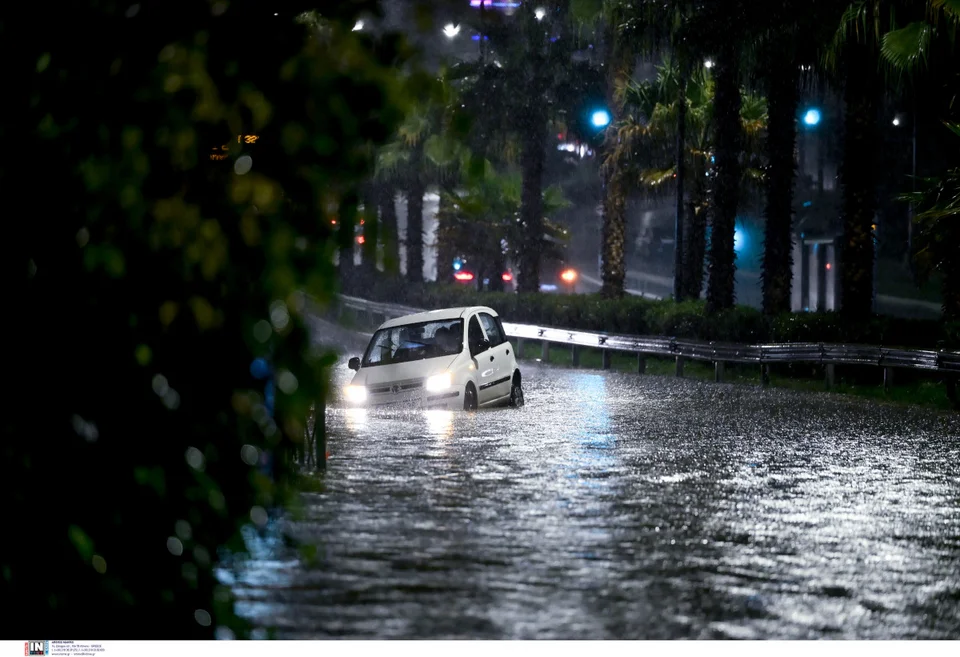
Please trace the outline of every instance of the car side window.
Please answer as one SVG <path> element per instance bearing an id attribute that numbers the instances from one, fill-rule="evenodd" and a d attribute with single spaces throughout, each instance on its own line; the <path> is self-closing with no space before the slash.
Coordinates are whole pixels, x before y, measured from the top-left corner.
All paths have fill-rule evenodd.
<path id="1" fill-rule="evenodd" d="M 475 356 L 482 351 L 481 343 L 485 338 L 479 322 L 475 314 L 469 321 L 468 330 L 468 339 L 471 356 Z"/>
<path id="2" fill-rule="evenodd" d="M 494 317 L 487 313 L 479 313 L 479 317 L 488 338 L 492 346 L 497 346 L 506 341 L 500 327 Z"/>

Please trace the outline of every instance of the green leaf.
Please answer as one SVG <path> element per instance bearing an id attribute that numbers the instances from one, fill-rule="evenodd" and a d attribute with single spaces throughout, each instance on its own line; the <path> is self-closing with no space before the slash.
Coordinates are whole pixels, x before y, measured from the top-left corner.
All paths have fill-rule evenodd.
<path id="1" fill-rule="evenodd" d="M 944 125 L 956 135 L 960 137 L 960 124 L 956 123 L 948 122 L 944 122 Z M 960 2 L 960 0 L 957 1 Z"/>
<path id="2" fill-rule="evenodd" d="M 84 561 L 89 562 L 94 553 L 94 545 L 92 539 L 88 536 L 86 532 L 76 525 L 71 525 L 68 530 L 68 535 L 69 539 L 74 546 L 81 557 Z"/>
<path id="3" fill-rule="evenodd" d="M 898 70 L 906 72 L 912 71 L 925 63 L 933 30 L 932 26 L 924 22 L 913 22 L 900 29 L 890 31 L 883 35 L 881 49 L 882 57 Z"/>
<path id="4" fill-rule="evenodd" d="M 135 349 L 135 357 L 139 365 L 146 367 L 152 361 L 152 352 L 149 346 L 142 344 Z"/>

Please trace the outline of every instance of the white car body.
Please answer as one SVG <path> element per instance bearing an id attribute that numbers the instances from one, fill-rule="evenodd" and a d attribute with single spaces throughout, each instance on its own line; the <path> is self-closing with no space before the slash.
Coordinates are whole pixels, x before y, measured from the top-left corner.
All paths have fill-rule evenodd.
<path id="1" fill-rule="evenodd" d="M 523 402 L 520 374 L 513 347 L 506 337 L 497 313 L 490 308 L 477 306 L 439 310 L 400 317 L 383 323 L 374 334 L 362 358 L 352 358 L 349 366 L 357 371 L 345 392 L 345 401 L 353 407 L 373 407 L 391 405 L 425 408 L 458 409 L 505 405 L 521 406 Z"/>

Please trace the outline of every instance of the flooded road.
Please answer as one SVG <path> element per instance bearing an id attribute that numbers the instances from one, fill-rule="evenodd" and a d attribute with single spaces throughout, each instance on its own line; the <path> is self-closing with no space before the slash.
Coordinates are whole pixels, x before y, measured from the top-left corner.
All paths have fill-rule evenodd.
<path id="1" fill-rule="evenodd" d="M 851 398 L 607 372 L 569 370 L 525 363 L 526 408 L 468 413 L 328 410 L 330 462 L 324 492 L 303 494 L 306 518 L 282 522 L 282 530 L 299 543 L 317 548 L 312 564 L 277 542 L 256 541 L 252 559 L 223 573 L 239 598 L 238 613 L 286 638 L 545 638 L 556 639 L 773 638 L 960 639 L 960 423 L 956 415 L 870 403 Z M 344 357 L 336 369 L 340 385 L 349 380 Z"/>

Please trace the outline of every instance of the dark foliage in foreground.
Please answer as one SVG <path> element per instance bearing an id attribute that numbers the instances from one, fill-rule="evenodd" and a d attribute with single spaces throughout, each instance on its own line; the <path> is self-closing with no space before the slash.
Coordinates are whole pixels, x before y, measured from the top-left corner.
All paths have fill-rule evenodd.
<path id="1" fill-rule="evenodd" d="M 241 549 L 240 527 L 265 525 L 266 511 L 285 500 L 288 455 L 302 441 L 308 406 L 322 393 L 325 361 L 308 345 L 299 290 L 328 299 L 334 285 L 329 213 L 349 217 L 357 181 L 370 173 L 369 145 L 384 141 L 399 119 L 391 98 L 393 53 L 388 42 L 378 56 L 350 31 L 353 15 L 328 24 L 297 22 L 298 3 L 196 2 L 141 0 L 140 4 L 90 1 L 5 4 L 0 19 L 0 50 L 9 75 L 0 130 L 8 155 L 0 160 L 0 183 L 6 208 L 21 208 L 2 225 L 5 366 L 8 376 L 2 418 L 2 540 L 0 544 L 0 596 L 7 603 L 2 624 L 4 638 L 212 638 L 220 627 L 242 636 L 229 593 L 214 577 L 214 564 L 223 549 Z M 248 369 L 255 356 L 270 356 L 277 373 L 276 417 L 268 417 L 262 387 Z M 353 2 L 348 11 L 369 10 L 371 2 Z"/>

